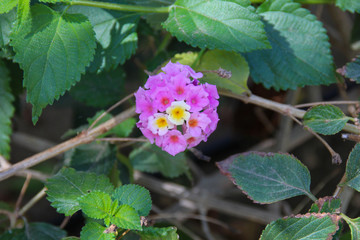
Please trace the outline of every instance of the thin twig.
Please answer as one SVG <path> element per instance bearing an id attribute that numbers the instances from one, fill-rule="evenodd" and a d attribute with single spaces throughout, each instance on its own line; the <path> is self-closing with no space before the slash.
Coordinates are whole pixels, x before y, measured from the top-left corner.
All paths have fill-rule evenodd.
<path id="1" fill-rule="evenodd" d="M 341 179 L 337 186 L 336 190 L 334 191 L 333 196 L 335 198 L 339 196 L 339 195 L 342 191 L 343 187 L 343 183 L 347 182 L 346 181 L 346 174 L 344 174 Z"/>
<path id="2" fill-rule="evenodd" d="M 62 222 L 59 227 L 62 229 L 64 229 L 66 225 L 67 225 L 70 220 L 71 216 L 67 216 L 67 218 L 66 216 Z"/>
<path id="3" fill-rule="evenodd" d="M 115 138 L 99 138 L 95 140 L 99 141 L 116 142 L 150 142 L 147 139 L 143 138 L 117 138 L 113 137 Z"/>
<path id="4" fill-rule="evenodd" d="M 8 168 L 12 165 L 1 155 L 0 156 L 0 170 L 3 170 Z"/>
<path id="5" fill-rule="evenodd" d="M 117 239 L 118 240 L 125 236 L 130 230 L 131 229 L 128 229 L 120 235 Z"/>
<path id="6" fill-rule="evenodd" d="M 206 218 L 207 218 L 207 209 L 205 207 L 201 206 L 199 206 L 199 210 L 201 215 L 201 223 L 202 229 L 205 235 L 208 240 L 215 240 L 215 239 L 212 234 Z"/>
<path id="7" fill-rule="evenodd" d="M 29 185 L 32 175 L 29 173 L 28 173 L 22 188 L 16 203 L 15 207 L 15 211 L 16 213 L 18 212 L 22 201 L 26 191 Z"/>
<path id="8" fill-rule="evenodd" d="M 19 210 L 18 215 L 21 216 L 22 216 L 34 205 L 46 195 L 46 192 L 44 192 L 48 189 L 45 187 L 37 194 L 26 204 Z"/>
<path id="9" fill-rule="evenodd" d="M 328 104 L 337 105 L 352 105 L 359 104 L 360 102 L 358 101 L 322 101 L 320 102 L 316 102 L 300 104 L 294 105 L 295 108 L 301 108 L 314 106 L 319 105 L 324 105 Z"/>

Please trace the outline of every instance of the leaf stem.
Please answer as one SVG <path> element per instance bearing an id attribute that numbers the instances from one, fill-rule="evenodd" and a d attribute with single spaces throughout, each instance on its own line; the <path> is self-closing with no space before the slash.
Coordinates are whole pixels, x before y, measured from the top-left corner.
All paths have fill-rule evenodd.
<path id="1" fill-rule="evenodd" d="M 192 62 L 191 68 L 195 68 L 199 63 L 202 56 L 206 50 L 206 47 L 205 49 L 201 49 L 201 50 L 193 63 Z"/>
<path id="2" fill-rule="evenodd" d="M 142 6 L 132 5 L 120 4 L 104 2 L 93 1 L 85 0 L 78 0 L 76 1 L 72 1 L 67 4 L 73 5 L 77 5 L 94 7 L 112 10 L 123 11 L 129 12 L 148 13 L 168 13 L 170 8 L 171 7 L 154 7 Z"/>
<path id="3" fill-rule="evenodd" d="M 318 200 L 311 192 L 307 192 L 306 194 L 312 201 L 316 202 Z"/>

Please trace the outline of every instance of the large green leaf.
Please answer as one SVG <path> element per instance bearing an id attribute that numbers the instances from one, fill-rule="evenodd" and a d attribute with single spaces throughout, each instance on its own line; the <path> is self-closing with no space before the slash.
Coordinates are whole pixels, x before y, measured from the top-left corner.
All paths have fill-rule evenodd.
<path id="1" fill-rule="evenodd" d="M 276 220 L 268 225 L 263 232 L 260 239 L 263 240 L 306 240 L 310 239 L 314 240 L 318 240 L 333 239 L 330 237 L 335 234 L 338 228 L 337 222 L 338 220 L 334 222 L 332 218 L 325 214 L 314 214 L 312 215 L 305 215 L 283 219 Z M 337 219 L 335 215 L 334 218 Z"/>
<path id="2" fill-rule="evenodd" d="M 345 184 L 354 189 L 360 192 L 360 167 L 359 169 L 360 163 L 360 143 L 357 143 L 351 152 L 348 158 L 346 166 L 346 173 L 345 171 L 346 180 Z"/>
<path id="3" fill-rule="evenodd" d="M 154 173 L 161 172 L 164 176 L 172 178 L 177 177 L 184 173 L 188 174 L 189 170 L 186 161 L 186 157 L 184 153 L 180 153 L 175 156 L 172 156 L 167 153 L 163 151 L 158 147 L 152 144 L 146 143 L 132 151 L 129 157 L 134 169 L 145 172 Z"/>
<path id="4" fill-rule="evenodd" d="M 10 42 L 10 34 L 14 25 L 14 23 L 16 19 L 16 13 L 15 9 L 5 14 L 1 14 L 0 17 L 0 48 L 4 47 L 6 45 Z M 1 6 L 0 8 L 1 10 Z"/>
<path id="5" fill-rule="evenodd" d="M 114 193 L 112 194 L 112 198 L 118 200 L 120 205 L 121 204 L 126 204 L 130 206 L 136 210 L 138 212 L 140 216 L 147 216 L 149 213 L 151 209 L 152 203 L 150 194 L 148 190 L 138 185 L 132 184 L 128 184 L 126 185 L 120 186 L 119 188 L 115 189 Z"/>
<path id="6" fill-rule="evenodd" d="M 64 237 L 66 236 L 66 232 L 58 227 L 45 223 L 39 223 L 41 222 L 37 223 L 34 223 L 26 224 L 24 229 L 21 229 L 9 230 L 0 236 L 0 240 L 60 240 Z"/>
<path id="7" fill-rule="evenodd" d="M 4 63 L 0 59 L 0 155 L 4 156 L 5 158 L 9 158 L 10 146 L 10 136 L 12 132 L 11 123 L 11 119 L 14 112 L 14 108 L 12 104 L 14 98 L 11 92 L 10 85 L 10 79 L 8 71 Z"/>
<path id="8" fill-rule="evenodd" d="M 81 209 L 88 217 L 98 219 L 102 219 L 106 217 L 110 214 L 111 210 L 112 202 L 110 195 L 106 193 L 98 191 L 94 191 L 90 193 L 82 196 L 78 199 L 79 204 Z"/>
<path id="9" fill-rule="evenodd" d="M 16 52 L 15 61 L 19 63 L 24 72 L 24 85 L 27 90 L 27 99 L 33 106 L 33 122 L 36 123 L 44 107 L 51 103 L 61 95 L 79 80 L 81 73 L 84 73 L 86 67 L 90 62 L 93 57 L 95 46 L 95 39 L 91 24 L 84 16 L 77 14 L 70 14 L 57 12 L 44 5 L 36 5 L 31 8 L 31 18 L 23 22 L 18 31 L 12 35 L 12 40 L 11 44 Z"/>
<path id="10" fill-rule="evenodd" d="M 341 71 L 342 74 L 348 78 L 349 78 L 357 82 L 358 83 L 360 83 L 360 56 L 358 56 L 355 60 L 347 64 L 346 65 Z"/>
<path id="11" fill-rule="evenodd" d="M 124 83 L 125 73 L 121 67 L 117 67 L 114 71 L 107 72 L 103 72 L 99 74 L 93 73 L 87 73 L 81 77 L 81 81 L 77 84 L 71 89 L 70 93 L 74 98 L 80 102 L 84 103 L 89 106 L 98 107 L 103 108 L 115 103 L 121 99 L 121 96 L 124 91 Z"/>
<path id="12" fill-rule="evenodd" d="M 307 195 L 313 198 L 312 194 L 310 192 L 310 175 L 308 169 L 297 159 L 291 155 L 287 154 L 254 152 L 249 152 L 247 153 L 235 155 L 223 161 L 216 163 L 222 173 L 226 175 L 254 201 L 262 203 L 270 203 L 296 196 L 301 195 Z"/>
<path id="13" fill-rule="evenodd" d="M 48 190 L 47 191 L 48 199 L 53 207 L 56 208 L 59 213 L 63 213 L 68 216 L 73 214 L 80 209 L 78 198 L 82 196 L 92 192 L 93 191 L 101 191 L 105 193 L 111 194 L 113 190 L 113 187 L 108 178 L 102 175 L 98 175 L 91 173 L 82 172 L 78 172 L 71 168 L 62 168 L 57 174 L 52 177 L 48 179 L 46 186 Z"/>
<path id="14" fill-rule="evenodd" d="M 112 146 L 107 143 L 103 142 L 98 143 L 94 141 L 93 143 L 82 145 L 76 148 L 70 150 L 65 153 L 65 162 L 71 167 L 79 171 L 92 172 L 99 174 L 107 175 L 110 171 L 113 166 L 116 159 L 116 149 Z"/>
<path id="15" fill-rule="evenodd" d="M 345 11 L 345 10 L 349 11 L 353 13 L 356 11 L 356 12 L 360 13 L 360 1 L 358 0 L 336 0 L 336 6 L 337 6 L 343 10 Z"/>
<path id="16" fill-rule="evenodd" d="M 281 89 L 285 90 L 308 85 L 319 85 L 323 84 L 327 85 L 336 82 L 335 74 L 328 36 L 320 21 L 316 20 L 316 16 L 312 15 L 309 11 L 301 7 L 300 3 L 294 3 L 290 0 L 267 0 L 258 8 L 257 12 L 263 17 L 266 31 L 272 47 L 272 49 L 254 51 L 254 52 L 244 54 L 250 66 L 250 73 L 253 79 L 257 83 L 261 83 L 268 88 L 272 87 L 277 90 Z"/>
<path id="17" fill-rule="evenodd" d="M 305 114 L 303 120 L 304 125 L 310 128 L 314 131 L 321 134 L 328 135 L 332 135 L 337 133 L 342 130 L 347 122 L 351 118 L 346 116 L 341 110 L 341 109 L 335 106 L 331 105 L 321 105 L 310 108 Z"/>
<path id="18" fill-rule="evenodd" d="M 343 219 L 346 221 L 350 228 L 351 232 L 351 239 L 354 240 L 360 240 L 360 217 L 355 219 L 348 218 L 348 217 L 342 214 Z"/>
<path id="19" fill-rule="evenodd" d="M 90 240 L 94 239 L 99 240 L 114 240 L 117 238 L 116 237 L 115 233 L 111 232 L 107 233 L 103 231 L 106 231 L 106 227 L 102 226 L 98 223 L 94 222 L 88 222 L 82 229 L 81 233 L 80 234 L 80 239 L 83 240 Z"/>
<path id="20" fill-rule="evenodd" d="M 0 14 L 6 13 L 13 9 L 17 4 L 18 2 L 18 0 L 1 0 L 0 3 Z"/>
<path id="21" fill-rule="evenodd" d="M 180 41 L 184 41 L 192 46 L 196 46 L 201 48 L 218 49 L 241 52 L 245 52 L 260 49 L 269 48 L 270 46 L 265 33 L 263 24 L 248 0 L 228 0 L 224 1 L 214 0 L 200 0 L 196 1 L 190 0 L 178 0 L 170 8 L 169 18 L 164 23 L 164 27 L 173 35 L 177 37 Z"/>
<path id="22" fill-rule="evenodd" d="M 176 227 L 165 227 L 161 228 L 153 227 L 145 227 L 144 226 L 143 231 L 136 232 L 141 236 L 141 240 L 178 240 L 179 238 L 178 234 L 175 232 L 177 231 Z"/>
<path id="23" fill-rule="evenodd" d="M 111 217 L 111 223 L 115 224 L 118 227 L 125 229 L 137 230 L 141 230 L 142 228 L 140 218 L 135 209 L 128 205 L 124 204 L 122 206 L 121 204 L 114 216 Z"/>

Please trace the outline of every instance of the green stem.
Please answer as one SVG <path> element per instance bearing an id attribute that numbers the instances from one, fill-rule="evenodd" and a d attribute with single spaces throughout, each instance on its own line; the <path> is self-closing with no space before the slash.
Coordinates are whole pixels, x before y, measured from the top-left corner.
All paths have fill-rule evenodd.
<path id="1" fill-rule="evenodd" d="M 318 200 L 311 192 L 308 192 L 306 195 L 312 200 L 315 202 Z"/>
<path id="2" fill-rule="evenodd" d="M 68 4 L 73 5 L 77 5 L 95 7 L 106 9 L 121 11 L 131 12 L 146 13 L 168 13 L 170 8 L 171 7 L 149 7 L 145 6 L 129 5 L 112 3 L 102 2 L 83 0 L 76 0 L 78 1 L 73 1 L 68 3 Z"/>
<path id="3" fill-rule="evenodd" d="M 331 4 L 335 3 L 335 0 L 296 0 L 294 1 L 302 4 Z M 266 0 L 251 0 L 252 3 L 262 3 Z"/>
<path id="4" fill-rule="evenodd" d="M 192 69 L 193 67 L 193 69 L 198 65 L 200 60 L 206 49 L 204 48 L 203 50 L 202 48 L 195 60 L 191 66 Z"/>

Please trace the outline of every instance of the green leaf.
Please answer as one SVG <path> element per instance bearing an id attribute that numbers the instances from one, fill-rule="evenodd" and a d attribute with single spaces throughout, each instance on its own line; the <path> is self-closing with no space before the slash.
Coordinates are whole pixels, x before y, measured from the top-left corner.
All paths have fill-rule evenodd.
<path id="1" fill-rule="evenodd" d="M 52 177 L 48 179 L 46 186 L 48 190 L 47 191 L 48 199 L 53 207 L 56 208 L 59 213 L 64 213 L 67 217 L 73 214 L 80 209 L 78 198 L 89 193 L 93 191 L 101 191 L 105 193 L 112 194 L 113 188 L 108 178 L 102 175 L 97 175 L 92 173 L 78 172 L 71 168 L 62 168 L 57 174 Z"/>
<path id="2" fill-rule="evenodd" d="M 128 205 L 124 204 L 125 205 L 120 205 L 120 207 L 118 208 L 116 213 L 111 218 L 111 222 L 117 226 L 118 227 L 125 229 L 137 230 L 141 230 L 142 228 L 139 215 L 137 213 L 135 209 Z"/>
<path id="3" fill-rule="evenodd" d="M 328 135 L 332 135 L 337 133 L 342 130 L 347 122 L 351 118 L 346 116 L 341 110 L 341 109 L 335 106 L 331 105 L 319 105 L 311 108 L 304 114 L 303 121 L 304 125 L 310 128 L 314 131 L 321 134 Z"/>
<path id="4" fill-rule="evenodd" d="M 44 5 L 36 5 L 31 8 L 31 18 L 24 22 L 16 33 L 12 35 L 12 40 L 11 44 L 16 52 L 15 61 L 19 63 L 24 72 L 24 85 L 27 90 L 27 101 L 33 105 L 33 122 L 36 123 L 44 107 L 51 104 L 80 79 L 80 74 L 85 72 L 85 67 L 89 64 L 93 56 L 95 47 L 95 39 L 91 24 L 84 16 L 80 15 L 55 12 Z"/>
<path id="5" fill-rule="evenodd" d="M 357 0 L 336 0 L 336 6 L 337 6 L 343 10 L 346 11 L 346 10 L 351 12 L 354 13 L 355 11 L 359 13 L 360 13 L 360 2 Z"/>
<path id="6" fill-rule="evenodd" d="M 25 228 L 23 229 L 19 229 L 9 230 L 0 236 L 0 240 L 60 240 L 64 237 L 66 236 L 66 232 L 58 227 L 46 223 L 42 223 L 38 222 L 40 223 L 35 223 L 25 224 Z"/>
<path id="7" fill-rule="evenodd" d="M 9 158 L 10 146 L 10 136 L 12 132 L 11 119 L 14 113 L 14 107 L 12 104 L 14 98 L 11 92 L 10 85 L 10 80 L 9 73 L 4 63 L 0 59 L 0 107 L 0 155 L 4 156 L 5 158 Z"/>
<path id="8" fill-rule="evenodd" d="M 222 173 L 226 175 L 255 202 L 266 203 L 271 203 L 299 195 L 307 195 L 312 198 L 314 198 L 310 192 L 310 175 L 308 169 L 297 159 L 293 156 L 288 154 L 253 152 L 249 152 L 247 153 L 235 155 L 223 161 L 216 163 Z"/>
<path id="9" fill-rule="evenodd" d="M 249 75 L 249 68 L 247 63 L 245 59 L 240 55 L 234 52 L 229 52 L 221 50 L 214 50 L 205 52 L 201 59 L 200 65 L 195 68 L 199 71 L 208 70 L 217 70 L 220 68 L 231 71 L 232 75 L 229 79 L 225 78 L 221 78 L 218 74 L 205 72 L 204 78 L 200 79 L 223 89 L 228 90 L 236 94 L 241 94 L 249 91 L 247 86 L 247 82 Z"/>
<path id="10" fill-rule="evenodd" d="M 78 198 L 78 200 L 81 210 L 88 216 L 92 218 L 98 219 L 102 219 L 109 215 L 110 213 L 112 201 L 110 195 L 106 193 L 98 191 L 94 191 L 90 193 L 82 196 Z"/>
<path id="11" fill-rule="evenodd" d="M 66 238 L 62 238 L 62 240 L 78 240 L 81 238 L 75 237 L 64 237 Z"/>
<path id="12" fill-rule="evenodd" d="M 272 49 L 262 50 L 255 51 L 244 55 L 249 63 L 251 76 L 256 83 L 261 83 L 267 88 L 273 87 L 275 90 L 284 89 L 294 89 L 308 85 L 319 85 L 323 84 L 327 85 L 336 82 L 334 67 L 327 34 L 320 21 L 316 20 L 316 16 L 312 15 L 309 11 L 301 7 L 300 3 L 294 3 L 290 0 L 268 0 L 259 7 L 257 11 L 264 19 L 265 27 Z"/>
<path id="13" fill-rule="evenodd" d="M 16 30 L 19 30 L 19 27 L 22 27 L 25 21 L 29 20 L 30 10 L 30 0 L 17 0 L 18 7 L 17 8 L 17 23 L 16 21 L 17 26 Z"/>
<path id="14" fill-rule="evenodd" d="M 348 218 L 348 217 L 342 214 L 343 219 L 346 221 L 350 228 L 351 232 L 351 239 L 354 240 L 360 240 L 360 217 L 355 219 Z"/>
<path id="15" fill-rule="evenodd" d="M 147 216 L 149 213 L 151 209 L 152 203 L 150 194 L 148 190 L 138 185 L 132 184 L 129 184 L 121 186 L 120 187 L 116 189 L 112 195 L 112 198 L 118 200 L 120 204 L 126 204 L 130 206 L 136 210 L 140 216 Z"/>
<path id="16" fill-rule="evenodd" d="M 330 237 L 335 234 L 338 228 L 337 222 L 338 220 L 334 223 L 331 217 L 325 214 L 314 214 L 310 215 L 302 215 L 294 217 L 284 219 L 280 219 L 273 222 L 268 225 L 263 232 L 260 239 L 263 240 L 301 240 L 314 239 L 318 240 L 333 239 Z M 334 215 L 333 214 L 334 218 L 339 218 Z"/>
<path id="17" fill-rule="evenodd" d="M 355 60 L 347 64 L 346 65 L 340 72 L 346 77 L 351 79 L 357 82 L 358 83 L 360 83 L 360 56 L 358 56 Z"/>
<path id="18" fill-rule="evenodd" d="M 333 197 L 328 196 L 323 198 L 318 199 L 315 203 L 313 203 L 309 211 L 311 213 L 329 213 L 336 214 L 340 213 L 341 199 L 337 198 L 333 198 Z"/>
<path id="19" fill-rule="evenodd" d="M 239 1 L 233 0 L 222 1 L 214 0 L 200 0 L 196 1 L 190 0 L 178 0 L 170 8 L 169 18 L 164 22 L 164 26 L 169 32 L 180 40 L 185 42 L 195 47 L 214 49 L 219 49 L 231 51 L 244 52 L 260 49 L 269 48 L 270 46 L 265 33 L 263 24 L 248 0 Z"/>
<path id="20" fill-rule="evenodd" d="M 360 192 L 360 173 L 359 169 L 360 163 L 360 143 L 357 143 L 349 155 L 346 166 L 346 173 L 345 171 L 346 180 L 345 184 L 359 192 Z"/>
<path id="21" fill-rule="evenodd" d="M 65 153 L 65 161 L 67 165 L 73 168 L 78 171 L 93 172 L 98 174 L 102 174 L 107 175 L 110 171 L 113 166 L 116 159 L 116 149 L 112 146 L 107 143 L 103 142 L 93 142 L 93 143 L 82 145 L 76 148 L 71 149 Z"/>
<path id="22" fill-rule="evenodd" d="M 130 153 L 129 157 L 134 169 L 137 170 L 151 173 L 155 173 L 160 172 L 166 177 L 174 178 L 179 176 L 184 173 L 189 174 L 189 169 L 186 162 L 186 157 L 184 153 L 180 153 L 175 156 L 172 156 L 167 153 L 163 151 L 158 147 L 149 143 L 145 143 L 140 147 L 137 148 Z"/>
<path id="23" fill-rule="evenodd" d="M 141 240 L 178 240 L 179 238 L 178 234 L 176 233 L 177 229 L 176 227 L 165 227 L 161 228 L 153 227 L 144 227 L 142 232 L 136 232 L 141 236 Z"/>
<path id="24" fill-rule="evenodd" d="M 78 101 L 90 106 L 103 108 L 115 103 L 120 100 L 122 95 L 124 91 L 124 83 L 125 73 L 122 68 L 118 67 L 114 71 L 108 72 L 103 72 L 99 74 L 93 73 L 87 73 L 81 77 L 81 81 L 72 88 L 70 92 L 71 96 L 75 98 Z"/>
<path id="25" fill-rule="evenodd" d="M 7 13 L 15 7 L 18 3 L 18 1 L 16 0 L 1 0 L 0 3 L 0 14 Z"/>
<path id="26" fill-rule="evenodd" d="M 74 0 L 39 0 L 39 2 L 51 3 L 64 2 L 70 2 Z"/>
<path id="27" fill-rule="evenodd" d="M 16 13 L 15 9 L 7 13 L 3 14 L 0 15 L 0 48 L 4 47 L 5 46 L 10 42 L 10 34 L 14 25 L 16 18 Z M 0 4 L 1 5 L 1 1 Z M 1 10 L 1 6 L 0 7 Z"/>
<path id="28" fill-rule="evenodd" d="M 80 234 L 80 239 L 83 240 L 90 240 L 94 239 L 99 240 L 114 240 L 117 238 L 116 237 L 115 233 L 109 232 L 110 233 L 103 232 L 106 231 L 106 227 L 102 226 L 99 224 L 95 222 L 88 222 L 82 229 L 81 233 Z"/>

